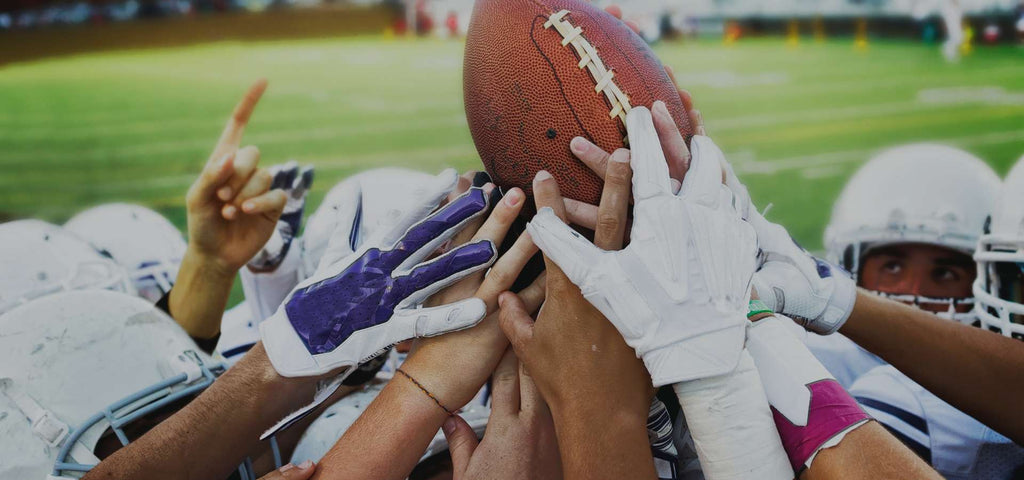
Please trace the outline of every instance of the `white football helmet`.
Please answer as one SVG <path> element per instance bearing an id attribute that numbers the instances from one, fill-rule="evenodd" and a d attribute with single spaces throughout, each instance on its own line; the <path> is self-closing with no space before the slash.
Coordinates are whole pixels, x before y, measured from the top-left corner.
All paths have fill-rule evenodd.
<path id="1" fill-rule="evenodd" d="M 124 269 L 111 259 L 98 252 L 85 241 L 61 227 L 38 220 L 21 220 L 0 224 L 0 283 L 0 314 L 38 297 L 63 291 L 83 289 L 107 289 L 135 293 Z"/>
<path id="2" fill-rule="evenodd" d="M 353 176 L 337 184 L 324 198 L 321 204 L 309 219 L 304 232 L 303 243 L 303 278 L 310 276 L 315 270 L 326 250 L 330 237 L 336 226 L 339 209 L 358 209 L 359 214 L 355 221 L 358 226 L 353 228 L 350 243 L 354 251 L 363 238 L 367 238 L 391 212 L 405 208 L 410 202 L 421 194 L 422 186 L 434 179 L 433 175 L 407 169 L 393 168 L 385 168 L 367 171 Z M 358 199 L 359 205 L 341 205 L 344 201 L 353 197 L 352 189 L 359 189 Z"/>
<path id="3" fill-rule="evenodd" d="M 344 433 L 360 416 L 383 389 L 387 383 L 386 379 L 379 378 L 365 385 L 363 389 L 349 394 L 329 407 L 306 429 L 298 443 L 291 458 L 293 465 L 306 460 L 317 462 L 327 453 Z M 473 401 L 458 412 L 476 432 L 478 438 L 482 438 L 490 415 L 490 409 Z M 442 432 L 438 432 L 428 446 L 420 460 L 425 460 L 448 449 L 448 444 Z"/>
<path id="4" fill-rule="evenodd" d="M 181 232 L 165 218 L 155 211 L 142 206 L 125 204 L 106 204 L 89 209 L 75 215 L 63 227 L 89 242 L 93 247 L 108 254 L 128 272 L 139 295 L 153 302 L 157 301 L 169 291 L 174 282 L 187 246 Z"/>
<path id="5" fill-rule="evenodd" d="M 974 257 L 977 263 L 978 275 L 973 288 L 976 299 L 975 312 L 982 327 L 1006 336 L 1024 340 L 1024 157 L 1022 157 L 1007 176 L 989 224 L 979 243 Z"/>
<path id="6" fill-rule="evenodd" d="M 136 439 L 163 417 L 168 416 L 207 388 L 224 369 L 224 365 L 202 352 L 185 332 L 167 315 L 142 299 L 124 293 L 101 291 L 77 291 L 48 296 L 0 315 L 0 407 L 0 450 L 5 458 L 0 464 L 0 479 L 51 479 L 80 478 L 106 455 Z M 242 478 L 255 479 L 248 461 L 239 471 Z"/>
<path id="7" fill-rule="evenodd" d="M 1000 183 L 999 177 L 987 164 L 969 153 L 947 146 L 928 144 L 916 144 L 889 149 L 875 157 L 862 167 L 846 185 L 834 206 L 830 222 L 826 228 L 824 241 L 829 260 L 858 275 L 862 259 L 869 250 L 880 246 L 903 243 L 920 243 L 948 248 L 969 255 L 973 253 L 988 217 L 994 206 Z M 956 306 L 973 304 L 974 298 L 927 298 L 922 296 L 881 294 L 890 298 L 915 305 L 929 304 L 942 306 L 947 309 L 941 316 L 970 324 L 976 321 L 972 313 L 958 313 Z"/>

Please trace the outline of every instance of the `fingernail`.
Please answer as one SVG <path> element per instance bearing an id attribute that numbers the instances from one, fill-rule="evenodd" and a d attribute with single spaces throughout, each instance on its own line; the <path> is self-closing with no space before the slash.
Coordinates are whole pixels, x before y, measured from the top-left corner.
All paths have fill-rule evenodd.
<path id="1" fill-rule="evenodd" d="M 571 140 L 570 144 L 570 148 L 574 153 L 579 154 L 585 153 L 589 149 L 588 141 L 582 137 L 576 137 Z"/>
<path id="2" fill-rule="evenodd" d="M 285 472 L 293 469 L 296 468 L 294 464 L 289 463 L 279 468 L 278 472 Z"/>
<path id="3" fill-rule="evenodd" d="M 236 207 L 230 205 L 225 207 L 223 212 L 225 217 L 229 218 L 229 219 L 234 217 L 236 215 L 237 211 Z"/>
<path id="4" fill-rule="evenodd" d="M 695 133 L 698 135 L 703 136 L 707 136 L 707 134 L 705 128 L 702 126 L 698 126 Z"/>
<path id="5" fill-rule="evenodd" d="M 540 170 L 536 175 L 534 181 L 537 182 L 545 181 L 550 179 L 553 178 L 550 173 L 545 170 Z"/>
<path id="6" fill-rule="evenodd" d="M 486 183 L 482 188 L 485 194 L 489 194 L 494 190 L 495 186 L 493 183 Z"/>
<path id="7" fill-rule="evenodd" d="M 505 294 L 503 293 L 499 295 L 498 300 L 499 307 L 502 307 L 505 300 Z"/>
<path id="8" fill-rule="evenodd" d="M 456 424 L 455 417 L 451 416 L 445 420 L 442 427 L 445 434 L 450 435 L 454 432 L 456 428 Z"/>
<path id="9" fill-rule="evenodd" d="M 255 207 L 255 205 L 251 202 L 246 201 L 248 202 L 243 203 L 242 208 L 246 213 L 251 212 Z"/>
<path id="10" fill-rule="evenodd" d="M 625 150 L 615 152 L 615 154 L 611 155 L 610 160 L 614 162 L 621 163 L 629 163 L 631 156 L 630 151 Z"/>
<path id="11" fill-rule="evenodd" d="M 513 207 L 517 206 L 521 202 L 523 198 L 523 193 L 517 188 L 516 188 L 509 191 L 505 196 L 505 202 L 508 206 Z"/>
<path id="12" fill-rule="evenodd" d="M 681 182 L 673 178 L 674 179 L 670 179 L 671 186 L 673 194 L 678 194 L 681 189 Z"/>
<path id="13" fill-rule="evenodd" d="M 664 101 L 658 100 L 653 105 L 653 109 L 656 114 L 664 116 L 671 116 Z"/>
<path id="14" fill-rule="evenodd" d="M 218 196 L 221 200 L 226 201 L 230 200 L 232 192 L 230 186 L 225 186 L 218 190 Z"/>
<path id="15" fill-rule="evenodd" d="M 306 470 L 314 466 L 312 461 L 307 459 L 308 460 L 306 460 L 299 464 L 298 468 L 301 470 Z"/>

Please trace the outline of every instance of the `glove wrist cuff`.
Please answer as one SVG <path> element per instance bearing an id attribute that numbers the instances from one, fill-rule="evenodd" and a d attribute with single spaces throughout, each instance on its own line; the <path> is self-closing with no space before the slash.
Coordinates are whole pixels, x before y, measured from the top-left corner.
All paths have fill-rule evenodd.
<path id="1" fill-rule="evenodd" d="M 730 314 L 715 313 L 716 317 L 706 317 L 723 326 L 717 330 L 703 333 L 696 337 L 683 339 L 670 344 L 644 351 L 641 356 L 652 378 L 655 387 L 725 374 L 735 369 L 744 346 L 745 329 L 748 322 L 743 312 L 735 312 Z"/>
<path id="2" fill-rule="evenodd" d="M 851 315 L 856 299 L 857 289 L 853 279 L 837 273 L 834 277 L 834 290 L 824 312 L 810 327 L 815 332 L 822 335 L 828 335 L 836 332 L 842 327 Z"/>

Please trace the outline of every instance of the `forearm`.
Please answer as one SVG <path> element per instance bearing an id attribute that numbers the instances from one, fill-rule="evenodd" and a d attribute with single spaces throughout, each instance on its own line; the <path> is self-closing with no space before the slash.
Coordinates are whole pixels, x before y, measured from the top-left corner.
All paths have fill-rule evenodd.
<path id="1" fill-rule="evenodd" d="M 640 412 L 636 409 L 604 404 L 600 398 L 587 395 L 564 405 L 551 405 L 552 413 L 565 480 L 582 479 L 653 479 L 657 478 L 646 428 L 646 412 Z"/>
<path id="2" fill-rule="evenodd" d="M 189 250 L 183 260 L 174 287 L 170 293 L 169 306 L 171 314 L 177 323 L 192 337 L 204 339 L 212 338 L 220 332 L 222 316 L 226 307 L 236 272 L 212 260 L 205 260 L 201 255 Z"/>
<path id="3" fill-rule="evenodd" d="M 1016 404 L 1024 395 L 1024 346 L 1018 341 L 955 322 L 938 319 L 933 314 L 861 291 L 850 318 L 840 331 L 862 347 L 877 355 L 944 400 L 1018 443 L 1024 443 L 1024 414 L 1007 406 Z"/>
<path id="4" fill-rule="evenodd" d="M 399 373 L 385 388 L 321 461 L 316 478 L 357 478 L 404 479 L 414 467 L 448 416 L 424 391 Z M 454 411 L 468 403 L 486 382 L 507 346 L 507 341 L 498 328 L 494 318 L 490 317 L 473 329 L 451 333 L 435 339 L 425 339 L 400 368 L 431 392 L 444 407 Z M 350 452 L 386 452 L 382 455 L 363 455 Z M 467 342 L 466 336 L 477 337 Z"/>
<path id="5" fill-rule="evenodd" d="M 893 478 L 914 479 L 937 479 L 942 478 L 923 461 L 891 435 L 878 423 L 872 421 L 852 431 L 836 446 L 819 452 L 812 465 L 799 476 L 800 480 L 832 480 Z"/>
<path id="6" fill-rule="evenodd" d="M 185 407 L 141 437 L 103 461 L 87 475 L 87 479 L 113 478 L 130 479 L 222 479 L 227 477 L 247 455 L 259 449 L 259 436 L 274 423 L 312 398 L 316 379 L 290 379 L 279 376 L 268 360 L 261 344 L 257 344 L 238 364 L 220 377 L 213 385 Z"/>

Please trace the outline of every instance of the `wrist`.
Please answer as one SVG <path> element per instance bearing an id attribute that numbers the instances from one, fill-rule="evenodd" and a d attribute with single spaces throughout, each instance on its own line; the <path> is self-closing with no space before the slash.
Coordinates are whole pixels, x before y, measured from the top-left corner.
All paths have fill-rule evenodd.
<path id="1" fill-rule="evenodd" d="M 180 267 L 178 277 L 181 278 L 187 276 L 191 279 L 202 279 L 214 282 L 233 281 L 234 276 L 238 273 L 239 268 L 227 264 L 217 256 L 200 250 L 190 244 L 187 248 Z"/>
<path id="2" fill-rule="evenodd" d="M 276 418 L 280 418 L 312 400 L 319 377 L 284 377 L 276 371 L 270 361 L 262 342 L 257 342 L 243 358 L 226 375 L 236 371 L 247 379 L 248 389 L 259 399 L 260 405 Z"/>
<path id="3" fill-rule="evenodd" d="M 403 370 L 413 376 L 448 408 L 457 409 L 469 402 L 479 391 L 491 375 L 508 345 L 507 338 L 500 332 L 495 316 L 488 316 L 477 326 L 467 330 L 450 333 L 440 337 L 421 339 L 402 366 Z"/>
<path id="4" fill-rule="evenodd" d="M 651 376 L 653 385 L 656 387 L 727 374 L 735 369 L 739 361 L 744 345 L 746 328 L 749 323 L 744 313 L 739 311 L 724 313 L 714 309 L 698 313 L 694 312 L 694 318 L 706 318 L 717 324 L 716 329 L 699 333 L 699 337 L 691 337 L 644 351 L 641 355 L 644 363 Z"/>

